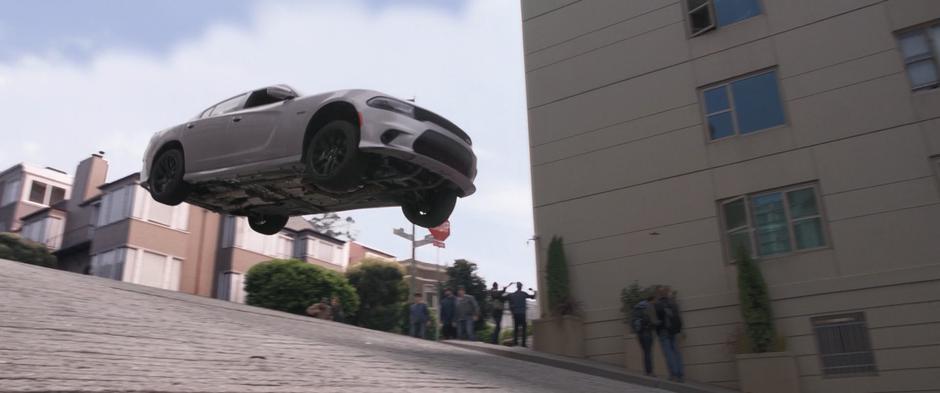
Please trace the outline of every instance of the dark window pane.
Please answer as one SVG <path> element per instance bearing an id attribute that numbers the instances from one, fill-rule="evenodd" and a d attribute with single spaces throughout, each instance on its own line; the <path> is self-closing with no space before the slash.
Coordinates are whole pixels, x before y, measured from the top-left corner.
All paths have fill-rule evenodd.
<path id="1" fill-rule="evenodd" d="M 53 187 L 51 193 L 50 201 L 50 205 L 57 203 L 65 199 L 65 190 L 62 188 L 57 187 Z"/>
<path id="2" fill-rule="evenodd" d="M 693 10 L 707 3 L 708 0 L 688 0 L 688 10 Z"/>
<path id="3" fill-rule="evenodd" d="M 910 59 L 930 54 L 930 50 L 929 44 L 926 36 L 924 30 L 917 30 L 917 31 L 905 34 L 900 37 L 899 40 L 901 52 L 905 59 Z"/>
<path id="4" fill-rule="evenodd" d="M 751 199 L 751 203 L 753 208 L 753 221 L 756 231 L 758 251 L 760 255 L 768 255 L 789 252 L 790 250 L 789 230 L 784 207 L 782 194 L 777 193 L 758 196 Z"/>
<path id="5" fill-rule="evenodd" d="M 727 85 L 707 90 L 703 93 L 705 104 L 706 113 L 708 114 L 729 109 L 729 102 L 727 92 Z"/>
<path id="6" fill-rule="evenodd" d="M 732 91 L 739 132 L 744 134 L 784 124 L 784 117 L 775 71 L 732 82 Z"/>
<path id="7" fill-rule="evenodd" d="M 795 222 L 793 225 L 794 234 L 796 242 L 797 249 L 805 249 L 825 246 L 820 219 L 821 218 L 814 218 Z"/>
<path id="8" fill-rule="evenodd" d="M 716 10 L 718 26 L 723 26 L 747 19 L 760 14 L 761 12 L 758 0 L 714 0 L 714 5 Z"/>
<path id="9" fill-rule="evenodd" d="M 33 181 L 31 187 L 29 198 L 30 202 L 40 203 L 44 203 L 44 199 L 46 188 L 45 184 L 37 181 Z"/>
<path id="10" fill-rule="evenodd" d="M 734 229 L 735 228 L 747 226 L 745 203 L 744 199 L 740 199 L 724 205 L 724 215 L 726 230 Z"/>
<path id="11" fill-rule="evenodd" d="M 907 65 L 907 72 L 911 81 L 912 87 L 916 88 L 934 85 L 938 82 L 938 75 L 936 67 L 932 60 L 928 59 Z"/>
<path id="12" fill-rule="evenodd" d="M 745 229 L 729 234 L 729 251 L 732 259 L 737 259 L 739 251 L 743 247 L 749 254 L 753 253 L 750 239 L 749 230 Z"/>
<path id="13" fill-rule="evenodd" d="M 818 210 L 816 204 L 815 192 L 813 188 L 809 188 L 788 192 L 787 195 L 791 217 L 791 218 L 796 219 L 804 217 L 818 215 Z"/>
<path id="14" fill-rule="evenodd" d="M 690 13 L 689 15 L 691 27 L 691 32 L 693 35 L 710 29 L 714 27 L 714 23 L 712 19 L 711 11 L 709 7 L 702 7 L 697 10 Z"/>
<path id="15" fill-rule="evenodd" d="M 725 112 L 720 114 L 708 116 L 709 135 L 712 140 L 734 135 L 733 120 L 732 122 L 731 112 Z"/>

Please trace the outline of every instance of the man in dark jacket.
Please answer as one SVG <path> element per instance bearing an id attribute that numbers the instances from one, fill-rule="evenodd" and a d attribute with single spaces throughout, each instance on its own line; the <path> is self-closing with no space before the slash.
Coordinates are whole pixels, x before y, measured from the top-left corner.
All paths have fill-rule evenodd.
<path id="1" fill-rule="evenodd" d="M 498 342 L 501 328 L 501 322 L 504 311 L 505 293 L 508 286 L 499 289 L 498 284 L 494 282 L 491 289 L 488 294 L 492 312 L 491 314 L 494 321 L 494 326 L 493 333 L 490 340 L 492 344 L 499 344 Z"/>
<path id="2" fill-rule="evenodd" d="M 526 316 L 527 308 L 527 299 L 536 299 L 536 293 L 529 294 L 522 290 L 523 285 L 520 281 L 516 283 L 517 290 L 506 296 L 508 300 L 511 313 L 513 317 L 513 345 L 518 345 L 518 340 L 520 333 L 522 337 L 522 346 L 526 348 L 527 332 L 527 320 Z"/>
<path id="3" fill-rule="evenodd" d="M 426 328 L 430 318 L 429 311 L 427 305 L 424 301 L 422 293 L 415 293 L 413 302 L 410 306 L 410 311 L 409 315 L 410 319 L 410 330 L 409 332 L 412 337 L 425 339 L 426 333 Z"/>
<path id="4" fill-rule="evenodd" d="M 456 329 L 454 324 L 456 302 L 451 289 L 444 289 L 444 295 L 440 302 L 439 318 L 442 328 L 442 339 L 452 339 L 456 338 Z"/>
<path id="5" fill-rule="evenodd" d="M 474 324 L 479 318 L 479 314 L 480 308 L 478 303 L 472 295 L 467 294 L 464 288 L 460 286 L 456 300 L 456 311 L 455 318 L 457 322 L 458 334 L 458 339 L 465 339 L 471 341 L 476 341 L 474 328 Z"/>
<path id="6" fill-rule="evenodd" d="M 635 333 L 643 353 L 644 372 L 646 376 L 655 376 L 653 372 L 652 350 L 653 342 L 653 333 L 659 324 L 655 308 L 656 294 L 650 290 L 645 298 L 634 306 L 631 312 L 630 328 Z"/>
<path id="7" fill-rule="evenodd" d="M 677 336 L 681 331 L 682 326 L 682 322 L 677 304 L 668 286 L 660 286 L 657 290 L 657 299 L 655 303 L 656 314 L 659 321 L 656 331 L 670 374 L 670 380 L 674 380 L 683 383 L 684 375 L 681 355 L 678 349 Z"/>

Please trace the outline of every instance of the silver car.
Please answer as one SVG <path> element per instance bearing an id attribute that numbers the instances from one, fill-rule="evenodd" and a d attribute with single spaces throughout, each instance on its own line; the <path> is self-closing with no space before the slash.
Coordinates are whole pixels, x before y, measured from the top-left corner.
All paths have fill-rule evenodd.
<path id="1" fill-rule="evenodd" d="M 412 103 L 371 90 L 345 90 L 305 96 L 285 85 L 277 85 L 240 94 L 211 106 L 189 121 L 156 133 L 151 139 L 144 155 L 141 180 L 156 201 L 170 205 L 187 202 L 221 213 L 246 216 L 252 228 L 259 233 L 274 234 L 281 230 L 290 216 L 386 206 L 400 206 L 408 221 L 423 227 L 434 227 L 444 222 L 453 210 L 457 199 L 475 193 L 476 159 L 469 136 L 452 122 Z"/>

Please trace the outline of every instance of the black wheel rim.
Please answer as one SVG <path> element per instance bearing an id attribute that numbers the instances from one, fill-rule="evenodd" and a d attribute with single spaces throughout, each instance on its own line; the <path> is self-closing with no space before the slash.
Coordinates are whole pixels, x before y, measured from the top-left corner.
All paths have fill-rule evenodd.
<path id="1" fill-rule="evenodd" d="M 154 168 L 152 175 L 152 186 L 155 192 L 161 194 L 167 191 L 178 176 L 179 166 L 176 158 L 168 154 L 162 156 Z"/>
<path id="2" fill-rule="evenodd" d="M 347 157 L 347 135 L 341 130 L 336 129 L 332 130 L 324 130 L 329 133 L 323 136 L 314 147 L 310 155 L 312 169 L 317 175 L 324 176 L 329 176 L 334 174 Z"/>

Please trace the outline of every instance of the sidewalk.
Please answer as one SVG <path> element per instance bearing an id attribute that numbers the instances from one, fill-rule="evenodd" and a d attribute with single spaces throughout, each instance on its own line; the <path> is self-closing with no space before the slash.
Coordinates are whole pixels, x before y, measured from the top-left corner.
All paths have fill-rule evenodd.
<path id="1" fill-rule="evenodd" d="M 736 391 L 720 387 L 693 382 L 677 383 L 663 379 L 647 377 L 641 374 L 627 371 L 622 368 L 599 362 L 537 352 L 527 348 L 495 345 L 477 342 L 449 340 L 440 342 L 450 345 L 514 359 L 545 365 L 605 378 L 681 393 L 736 393 Z"/>

